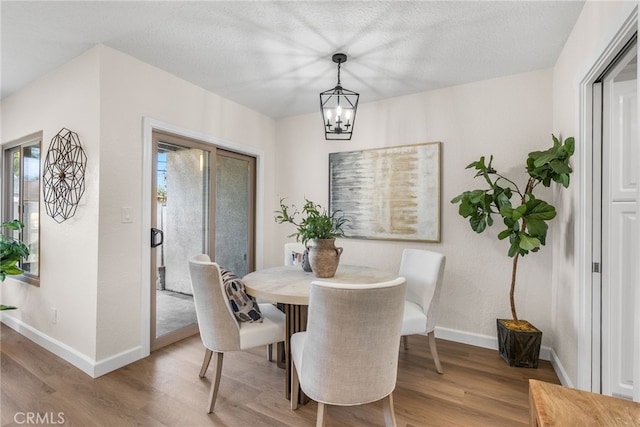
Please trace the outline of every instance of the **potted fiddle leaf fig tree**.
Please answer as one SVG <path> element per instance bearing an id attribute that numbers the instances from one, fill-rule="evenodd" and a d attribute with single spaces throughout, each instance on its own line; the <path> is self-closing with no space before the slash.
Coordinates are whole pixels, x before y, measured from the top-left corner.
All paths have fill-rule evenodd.
<path id="1" fill-rule="evenodd" d="M 294 204 L 290 206 L 284 203 L 284 199 L 280 199 L 280 210 L 276 212 L 275 220 L 278 224 L 289 223 L 295 226 L 297 231 L 289 236 L 303 243 L 308 248 L 308 259 L 310 266 L 316 277 L 325 278 L 333 277 L 338 266 L 340 256 L 343 248 L 335 248 L 335 238 L 344 237 L 343 226 L 348 220 L 341 211 L 334 211 L 330 213 L 320 205 L 305 198 L 305 203 L 300 213 Z M 300 214 L 301 218 L 296 218 Z"/>
<path id="2" fill-rule="evenodd" d="M 497 236 L 499 240 L 509 239 L 508 257 L 513 257 L 509 298 L 510 302 L 512 319 L 497 319 L 499 351 L 501 357 L 511 366 L 537 368 L 542 332 L 526 321 L 518 318 L 515 302 L 516 277 L 519 258 L 533 252 L 537 252 L 546 242 L 548 222 L 556 216 L 555 207 L 534 195 L 534 190 L 541 184 L 548 188 L 554 181 L 565 188 L 569 186 L 572 169 L 569 163 L 571 157 L 574 153 L 575 144 L 574 137 L 567 138 L 564 142 L 552 135 L 553 146 L 545 151 L 536 151 L 529 153 L 526 162 L 526 170 L 528 177 L 524 187 L 519 187 L 516 183 L 499 172 L 493 166 L 493 155 L 487 163 L 484 156 L 466 167 L 476 171 L 475 178 L 483 178 L 487 188 L 465 191 L 450 201 L 455 204 L 459 204 L 459 215 L 468 219 L 472 230 L 478 233 L 484 232 L 494 221 L 493 216 L 500 216 L 505 227 Z"/>
<path id="3" fill-rule="evenodd" d="M 3 230 L 0 233 L 0 282 L 4 281 L 7 275 L 19 275 L 23 273 L 23 270 L 19 268 L 19 263 L 21 259 L 28 257 L 29 253 L 28 247 L 21 241 L 9 236 Z M 25 225 L 18 220 L 14 220 L 1 223 L 0 228 L 12 231 L 20 231 Z M 16 307 L 0 304 L 0 310 L 6 310 L 15 309 Z"/>

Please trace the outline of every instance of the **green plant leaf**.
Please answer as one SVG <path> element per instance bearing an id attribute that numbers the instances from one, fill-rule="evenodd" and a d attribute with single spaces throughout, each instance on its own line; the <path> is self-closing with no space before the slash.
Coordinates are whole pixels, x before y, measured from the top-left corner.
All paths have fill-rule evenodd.
<path id="1" fill-rule="evenodd" d="M 515 220 L 511 217 L 507 217 L 503 216 L 503 222 L 507 228 L 513 231 L 519 231 L 520 227 L 520 222 L 517 220 Z"/>
<path id="2" fill-rule="evenodd" d="M 511 203 L 510 199 L 512 194 L 511 189 L 505 189 L 498 187 L 497 191 L 493 194 L 493 199 L 499 211 L 505 206 L 511 207 Z"/>
<path id="3" fill-rule="evenodd" d="M 568 187 L 570 183 L 570 176 L 567 174 L 562 174 L 557 181 L 558 182 L 565 188 L 569 188 Z"/>
<path id="4" fill-rule="evenodd" d="M 521 234 L 520 238 L 519 247 L 519 248 L 524 250 L 526 251 L 530 251 L 534 249 L 539 248 L 541 243 L 540 242 L 537 238 L 529 236 L 525 234 Z"/>
<path id="5" fill-rule="evenodd" d="M 569 165 L 562 161 L 557 159 L 555 159 L 550 162 L 550 166 L 555 173 L 560 174 L 567 174 L 571 172 L 572 170 L 569 166 Z"/>
<path id="6" fill-rule="evenodd" d="M 16 219 L 13 219 L 15 220 L 3 222 L 0 226 L 12 230 L 20 230 L 24 228 L 24 224 L 20 221 Z"/>
<path id="7" fill-rule="evenodd" d="M 518 253 L 520 249 L 519 244 L 520 240 L 519 237 L 515 237 L 517 238 L 513 238 L 509 249 L 508 254 L 509 257 L 513 257 Z"/>
<path id="8" fill-rule="evenodd" d="M 502 240 L 510 236 L 512 232 L 512 230 L 511 229 L 508 229 L 504 230 L 498 234 L 498 239 L 501 240 Z"/>
<path id="9" fill-rule="evenodd" d="M 18 275 L 23 273 L 23 270 L 20 269 L 14 266 L 11 266 L 3 269 L 6 275 Z"/>
<path id="10" fill-rule="evenodd" d="M 482 233 L 485 229 L 487 224 L 486 219 L 486 215 L 475 215 L 470 218 L 470 220 L 471 228 L 477 233 Z"/>
<path id="11" fill-rule="evenodd" d="M 528 219 L 526 224 L 528 233 L 532 236 L 535 236 L 539 238 L 546 235 L 548 228 L 548 226 L 544 220 Z"/>
<path id="12" fill-rule="evenodd" d="M 554 148 L 543 152 L 536 152 L 529 154 L 534 160 L 534 165 L 537 169 L 549 163 L 556 158 L 557 155 Z"/>
<path id="13" fill-rule="evenodd" d="M 462 217 L 466 218 L 473 214 L 476 210 L 474 206 L 470 203 L 468 199 L 463 199 L 459 206 L 459 210 L 458 208 L 459 213 Z"/>
<path id="14" fill-rule="evenodd" d="M 500 213 L 503 217 L 513 219 L 514 213 L 514 209 L 510 206 L 505 205 L 501 207 L 499 211 Z"/>
<path id="15" fill-rule="evenodd" d="M 465 193 L 462 193 L 452 199 L 452 200 L 449 202 L 453 204 L 458 203 L 465 197 L 464 194 Z"/>
<path id="16" fill-rule="evenodd" d="M 475 161 L 466 166 L 466 169 L 474 168 L 480 170 L 486 169 L 485 162 L 485 157 L 483 156 L 477 161 Z"/>
<path id="17" fill-rule="evenodd" d="M 516 220 L 518 220 L 525 216 L 527 214 L 527 210 L 528 206 L 526 204 L 522 204 L 524 205 L 521 205 L 514 210 L 514 213 L 513 218 Z"/>
<path id="18" fill-rule="evenodd" d="M 574 137 L 570 137 L 565 140 L 564 144 L 567 149 L 567 157 L 569 157 L 573 155 L 575 151 L 575 141 Z"/>
<path id="19" fill-rule="evenodd" d="M 550 205 L 546 202 L 540 199 L 535 199 L 526 203 L 526 207 L 527 211 L 526 216 L 527 220 L 549 220 L 553 219 L 556 215 L 556 211 L 554 207 Z"/>
<path id="20" fill-rule="evenodd" d="M 486 191 L 482 190 L 474 190 L 470 192 L 468 192 L 468 196 L 469 202 L 473 204 L 477 204 L 482 202 L 485 201 L 486 195 Z"/>

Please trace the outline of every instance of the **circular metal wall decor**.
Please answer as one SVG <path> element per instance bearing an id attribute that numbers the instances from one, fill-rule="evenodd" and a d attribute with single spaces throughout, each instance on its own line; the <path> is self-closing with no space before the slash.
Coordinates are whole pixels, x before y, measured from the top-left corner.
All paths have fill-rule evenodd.
<path id="1" fill-rule="evenodd" d="M 56 222 L 61 223 L 75 214 L 79 201 L 85 190 L 84 175 L 85 175 L 87 158 L 82 147 L 77 133 L 64 128 L 52 139 L 45 161 L 43 177 L 44 193 L 44 202 L 47 214 L 53 218 Z"/>

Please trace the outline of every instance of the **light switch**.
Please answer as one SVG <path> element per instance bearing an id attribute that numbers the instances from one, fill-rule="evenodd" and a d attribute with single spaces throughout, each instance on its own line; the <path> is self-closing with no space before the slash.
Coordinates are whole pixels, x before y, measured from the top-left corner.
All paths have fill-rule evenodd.
<path id="1" fill-rule="evenodd" d="M 121 214 L 121 222 L 124 223 L 130 223 L 133 221 L 132 216 L 132 208 L 130 207 L 122 207 Z"/>

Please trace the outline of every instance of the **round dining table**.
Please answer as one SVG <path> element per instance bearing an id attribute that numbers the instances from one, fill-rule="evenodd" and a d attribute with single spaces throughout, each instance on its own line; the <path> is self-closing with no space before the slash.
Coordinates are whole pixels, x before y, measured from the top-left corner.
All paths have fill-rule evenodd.
<path id="1" fill-rule="evenodd" d="M 275 302 L 284 311 L 286 320 L 286 331 L 284 343 L 284 357 L 278 356 L 278 365 L 286 370 L 285 393 L 287 400 L 291 395 L 291 375 L 290 338 L 294 333 L 306 330 L 307 318 L 307 308 L 309 301 L 310 285 L 314 281 L 354 284 L 371 284 L 393 280 L 397 278 L 399 274 L 370 267 L 340 264 L 334 276 L 330 278 L 318 278 L 311 272 L 305 272 L 299 265 L 274 267 L 255 271 L 243 277 L 247 293 L 255 298 Z M 304 404 L 304 395 L 300 393 L 301 399 Z"/>
<path id="2" fill-rule="evenodd" d="M 370 284 L 392 280 L 398 277 L 397 273 L 393 273 L 369 267 L 350 265 L 340 265 L 332 278 L 318 278 L 311 272 L 306 272 L 299 266 L 293 266 L 282 266 L 264 269 L 250 273 L 243 278 L 248 294 L 258 298 L 285 304 L 308 305 L 310 284 L 314 281 L 332 282 L 354 284 Z"/>

